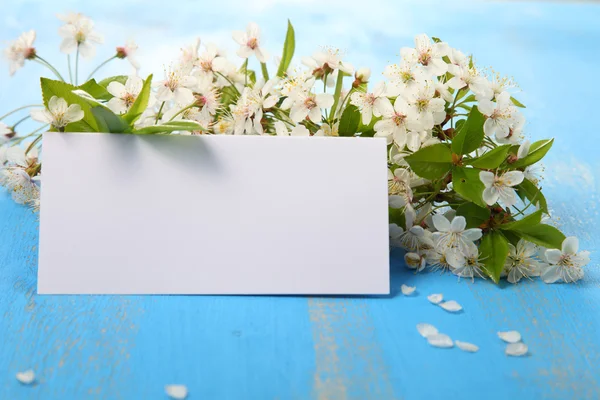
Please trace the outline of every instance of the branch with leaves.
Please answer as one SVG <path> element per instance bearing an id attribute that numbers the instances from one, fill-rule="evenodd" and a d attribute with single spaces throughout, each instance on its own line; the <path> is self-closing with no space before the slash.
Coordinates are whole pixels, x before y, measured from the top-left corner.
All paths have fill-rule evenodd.
<path id="1" fill-rule="evenodd" d="M 30 112 L 10 125 L 0 124 L 0 140 L 6 143 L 0 149 L 0 183 L 12 193 L 14 200 L 39 208 L 39 183 L 43 169 L 37 151 L 42 146 L 41 131 L 195 135 L 214 134 L 295 136 L 342 136 L 386 140 L 388 147 L 388 169 L 390 244 L 406 249 L 406 265 L 418 271 L 428 268 L 445 270 L 464 278 L 491 278 L 495 283 L 504 277 L 511 283 L 540 275 L 545 282 L 571 282 L 581 279 L 589 254 L 578 249 L 577 238 L 564 236 L 550 221 L 548 205 L 542 193 L 539 163 L 553 145 L 553 139 L 530 142 L 525 139 L 523 105 L 513 96 L 516 92 L 513 81 L 478 69 L 473 59 L 439 39 L 418 34 L 414 47 L 401 48 L 401 59 L 384 69 L 385 80 L 372 85 L 370 68 L 353 69 L 340 50 L 327 47 L 302 60 L 302 65 L 292 65 L 295 48 L 295 30 L 289 21 L 280 60 L 272 66 L 258 26 L 251 22 L 244 31 L 233 31 L 233 39 L 238 45 L 238 62 L 228 59 L 218 47 L 210 43 L 201 48 L 200 38 L 182 49 L 180 58 L 166 67 L 163 78 L 118 75 L 97 81 L 92 76 L 114 59 L 128 59 L 135 68 L 139 68 L 134 57 L 137 47 L 133 42 L 116 49 L 116 54 L 96 67 L 85 82 L 79 85 L 79 58 L 93 55 L 95 45 L 103 42 L 89 18 L 77 13 L 61 17 L 61 51 L 67 54 L 68 76 L 39 56 L 34 46 L 35 32 L 26 32 L 6 49 L 12 74 L 30 60 L 46 65 L 54 79 L 41 78 L 42 109 L 35 105 L 19 107 L 0 118 L 18 118 L 19 113 Z M 32 132 L 22 134 L 16 128 L 29 117 L 43 125 Z M 71 63 L 71 54 L 75 54 L 74 73 Z"/>

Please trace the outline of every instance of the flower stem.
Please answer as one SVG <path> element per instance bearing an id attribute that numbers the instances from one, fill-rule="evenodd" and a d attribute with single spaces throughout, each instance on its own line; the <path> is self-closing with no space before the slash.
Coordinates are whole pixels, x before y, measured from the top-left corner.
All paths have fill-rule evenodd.
<path id="1" fill-rule="evenodd" d="M 29 115 L 27 115 L 27 116 L 23 118 L 18 121 L 12 126 L 12 127 L 13 132 L 15 128 L 21 123 L 30 118 L 32 117 Z"/>
<path id="2" fill-rule="evenodd" d="M 155 125 L 157 125 L 160 117 L 161 115 L 161 113 L 166 102 L 164 101 L 163 101 L 156 115 L 155 121 Z"/>
<path id="3" fill-rule="evenodd" d="M 12 140 L 11 142 L 11 146 L 15 145 L 21 142 L 25 139 L 32 136 L 41 131 L 45 129 L 50 125 L 46 124 L 30 133 L 24 136 L 23 136 L 12 138 L 16 140 Z"/>
<path id="4" fill-rule="evenodd" d="M 246 87 L 248 83 L 248 59 L 247 57 L 243 65 L 244 72 L 245 78 L 245 82 L 244 86 Z"/>
<path id="5" fill-rule="evenodd" d="M 341 92 L 343 85 L 343 79 L 345 75 L 345 73 L 340 70 L 339 69 L 334 94 L 334 101 L 333 105 L 331 109 L 331 117 L 333 118 L 335 115 L 338 105 L 341 94 Z"/>
<path id="6" fill-rule="evenodd" d="M 31 149 L 42 139 L 42 134 L 40 134 L 30 143 L 25 152 L 25 154 L 28 154 Z"/>
<path id="7" fill-rule="evenodd" d="M 185 107 L 180 110 L 174 115 L 170 119 L 168 122 L 169 122 L 173 121 L 176 117 L 184 112 L 189 109 L 196 106 L 195 103 L 193 103 L 190 105 Z"/>
<path id="8" fill-rule="evenodd" d="M 117 58 L 117 56 L 115 55 L 106 60 L 97 66 L 89 75 L 86 80 L 87 81 L 89 81 L 96 72 L 111 61 Z"/>
<path id="9" fill-rule="evenodd" d="M 219 72 L 216 72 L 216 74 L 217 74 L 225 79 L 231 86 L 235 91 L 238 96 L 238 98 L 241 94 L 237 88 L 236 88 L 234 83 L 228 78 L 226 76 Z"/>
<path id="10" fill-rule="evenodd" d="M 32 105 L 28 105 L 22 106 L 11 111 L 1 116 L 0 115 L 0 120 L 2 120 L 6 117 L 16 112 L 27 108 L 36 107 L 43 107 L 43 105 L 35 104 L 30 104 Z"/>
<path id="11" fill-rule="evenodd" d="M 79 46 L 78 44 L 76 52 L 75 65 L 75 86 L 79 85 L 78 84 L 78 78 L 79 60 Z"/>
<path id="12" fill-rule="evenodd" d="M 70 83 L 73 84 L 73 80 L 71 64 L 70 54 L 67 55 L 68 67 Z"/>
<path id="13" fill-rule="evenodd" d="M 57 69 L 52 66 L 49 62 L 37 55 L 36 54 L 35 58 L 40 64 L 44 65 L 52 71 L 60 80 L 64 82 L 64 79 L 57 70 Z"/>
<path id="14" fill-rule="evenodd" d="M 265 63 L 261 63 L 262 74 L 265 81 L 267 81 L 269 80 L 269 76 L 266 64 Z"/>

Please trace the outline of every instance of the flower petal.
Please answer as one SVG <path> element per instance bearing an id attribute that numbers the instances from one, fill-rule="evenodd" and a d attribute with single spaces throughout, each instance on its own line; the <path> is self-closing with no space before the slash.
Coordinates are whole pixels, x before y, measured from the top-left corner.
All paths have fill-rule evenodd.
<path id="1" fill-rule="evenodd" d="M 524 343 L 520 342 L 516 343 L 511 343 L 507 345 L 505 350 L 505 354 L 511 356 L 523 356 L 527 354 L 528 352 L 528 347 Z"/>
<path id="2" fill-rule="evenodd" d="M 444 334 L 438 334 L 440 333 L 436 334 L 430 335 L 427 338 L 429 344 L 435 347 L 444 348 L 450 348 L 454 346 L 454 344 L 452 340 L 448 335 Z"/>
<path id="3" fill-rule="evenodd" d="M 402 284 L 401 289 L 402 294 L 406 296 L 410 296 L 411 295 L 415 292 L 416 288 L 417 287 L 413 287 Z"/>
<path id="4" fill-rule="evenodd" d="M 427 338 L 430 336 L 439 334 L 438 333 L 438 329 L 433 326 L 433 325 L 425 323 L 420 323 L 416 325 L 417 331 L 418 329 L 419 334 L 425 338 Z"/>
<path id="5" fill-rule="evenodd" d="M 451 226 L 451 231 L 454 232 L 463 232 L 466 227 L 466 220 L 464 216 L 456 216 L 456 217 L 452 219 Z"/>
<path id="6" fill-rule="evenodd" d="M 450 221 L 444 216 L 439 214 L 435 214 L 432 218 L 434 226 L 438 231 L 443 232 L 449 232 L 451 227 Z"/>
<path id="7" fill-rule="evenodd" d="M 462 310 L 463 309 L 461 305 L 455 301 L 454 300 L 450 300 L 439 304 L 440 307 L 447 311 L 452 312 L 458 312 Z"/>
<path id="8" fill-rule="evenodd" d="M 22 372 L 18 372 L 16 375 L 16 379 L 21 383 L 27 385 L 32 384 L 35 380 L 35 374 L 33 370 L 29 369 L 29 370 Z"/>
<path id="9" fill-rule="evenodd" d="M 481 181 L 486 187 L 490 187 L 493 185 L 495 177 L 494 173 L 493 173 L 489 171 L 481 171 L 479 175 L 479 177 Z"/>
<path id="10" fill-rule="evenodd" d="M 511 331 L 501 332 L 497 332 L 498 337 L 504 341 L 508 343 L 516 343 L 521 341 L 521 334 L 517 331 L 513 330 Z"/>
<path id="11" fill-rule="evenodd" d="M 178 400 L 182 400 L 186 398 L 188 394 L 188 390 L 186 386 L 184 385 L 170 384 L 172 385 L 166 385 L 165 388 L 165 392 L 170 398 Z"/>
<path id="12" fill-rule="evenodd" d="M 569 254 L 576 254 L 579 246 L 578 239 L 579 238 L 572 236 L 565 238 L 562 244 L 562 253 Z"/>
<path id="13" fill-rule="evenodd" d="M 462 341 L 455 340 L 455 345 L 460 349 L 466 352 L 470 352 L 473 353 L 478 351 L 479 347 L 473 344 L 466 342 L 460 342 Z"/>
<path id="14" fill-rule="evenodd" d="M 443 299 L 443 294 L 432 294 L 426 297 L 432 304 L 439 304 Z"/>

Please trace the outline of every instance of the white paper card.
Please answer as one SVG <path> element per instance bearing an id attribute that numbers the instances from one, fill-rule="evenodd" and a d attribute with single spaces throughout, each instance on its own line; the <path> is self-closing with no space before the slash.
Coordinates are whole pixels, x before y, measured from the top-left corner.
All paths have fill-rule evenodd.
<path id="1" fill-rule="evenodd" d="M 389 294 L 389 271 L 386 144 L 384 139 L 358 138 L 230 136 L 191 136 L 45 133 L 43 140 L 43 158 L 38 287 L 39 294 Z"/>

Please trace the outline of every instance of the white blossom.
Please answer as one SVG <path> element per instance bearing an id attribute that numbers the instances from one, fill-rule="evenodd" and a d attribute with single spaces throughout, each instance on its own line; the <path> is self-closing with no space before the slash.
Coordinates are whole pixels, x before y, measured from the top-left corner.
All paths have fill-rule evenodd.
<path id="1" fill-rule="evenodd" d="M 575 282 L 583 278 L 584 272 L 582 267 L 588 264 L 590 260 L 588 251 L 583 251 L 579 252 L 579 243 L 576 237 L 570 236 L 563 241 L 561 250 L 555 249 L 548 249 L 545 253 L 545 259 L 549 265 L 542 270 L 541 277 L 544 282 L 549 283 L 554 283 L 560 281 L 567 283 Z"/>
<path id="2" fill-rule="evenodd" d="M 418 120 L 413 108 L 409 106 L 405 99 L 399 96 L 396 99 L 392 108 L 384 107 L 382 113 L 382 119 L 375 123 L 374 128 L 376 137 L 385 137 L 388 144 L 394 143 L 400 149 L 404 148 L 408 140 L 408 131 L 420 131 L 422 127 Z"/>
<path id="3" fill-rule="evenodd" d="M 513 187 L 523 182 L 524 176 L 523 172 L 519 171 L 509 171 L 499 176 L 489 171 L 481 171 L 479 175 L 481 181 L 485 186 L 482 196 L 487 205 L 492 205 L 499 201 L 508 207 L 515 205 L 517 201 L 517 196 L 514 188 Z"/>
<path id="4" fill-rule="evenodd" d="M 414 62 L 421 64 L 427 74 L 438 76 L 445 74 L 447 72 L 448 66 L 442 58 L 449 54 L 449 47 L 445 42 L 433 43 L 429 37 L 425 34 L 420 34 L 415 37 L 415 48 L 402 48 L 400 52 L 402 58 Z"/>
<path id="5" fill-rule="evenodd" d="M 165 79 L 157 83 L 158 90 L 156 96 L 157 100 L 163 102 L 172 100 L 179 104 L 184 104 L 188 105 L 195 101 L 191 88 L 195 87 L 198 82 L 196 78 L 190 75 L 187 69 L 180 67 L 173 67 L 168 71 L 165 70 Z"/>
<path id="6" fill-rule="evenodd" d="M 94 24 L 92 20 L 85 16 L 80 14 L 73 14 L 67 19 L 67 23 L 59 28 L 59 34 L 63 39 L 59 49 L 66 54 L 70 54 L 78 50 L 82 57 L 87 58 L 92 58 L 95 54 L 95 48 L 94 44 L 102 44 L 104 41 L 102 36 L 94 30 Z"/>
<path id="7" fill-rule="evenodd" d="M 11 76 L 19 69 L 23 67 L 26 60 L 30 60 L 36 58 L 36 52 L 34 46 L 34 42 L 36 38 L 36 33 L 33 29 L 20 35 L 16 40 L 9 42 L 8 47 L 4 50 L 4 54 L 9 63 L 9 72 Z"/>
<path id="8" fill-rule="evenodd" d="M 535 256 L 537 253 L 537 246 L 531 243 L 521 239 L 516 246 L 509 243 L 509 253 L 505 262 L 503 274 L 507 277 L 508 282 L 515 284 L 519 282 L 522 278 L 528 278 L 540 275 L 540 268 L 539 263 Z"/>
<path id="9" fill-rule="evenodd" d="M 240 46 L 236 54 L 242 58 L 247 58 L 254 54 L 261 63 L 265 63 L 268 59 L 269 55 L 265 49 L 261 47 L 260 36 L 260 29 L 258 25 L 254 23 L 249 23 L 245 32 L 241 31 L 234 31 L 233 38 Z"/>
<path id="10" fill-rule="evenodd" d="M 116 52 L 116 57 L 122 59 L 127 59 L 130 63 L 135 69 L 136 71 L 140 69 L 140 65 L 136 57 L 137 52 L 138 50 L 138 46 L 134 40 L 128 40 L 124 46 L 117 47 Z"/>
<path id="11" fill-rule="evenodd" d="M 384 114 L 390 114 L 394 111 L 390 101 L 386 96 L 385 83 L 381 82 L 376 85 L 372 93 L 354 92 L 350 97 L 350 102 L 357 107 L 360 112 L 362 117 L 362 121 L 364 125 L 369 125 L 373 116 L 378 117 L 382 116 Z"/>
<path id="12" fill-rule="evenodd" d="M 137 76 L 129 76 L 125 84 L 115 81 L 110 82 L 106 89 L 113 97 L 107 102 L 107 106 L 116 114 L 123 114 L 127 112 L 137 99 L 137 98 L 141 91 L 143 86 L 143 80 Z M 153 104 L 149 102 L 148 106 L 151 107 Z"/>
<path id="13" fill-rule="evenodd" d="M 68 105 L 65 99 L 56 96 L 52 96 L 48 103 L 48 107 L 44 109 L 35 109 L 30 112 L 32 118 L 39 122 L 50 124 L 56 129 L 61 130 L 70 123 L 78 121 L 84 118 L 84 113 L 80 105 L 76 104 Z"/>

